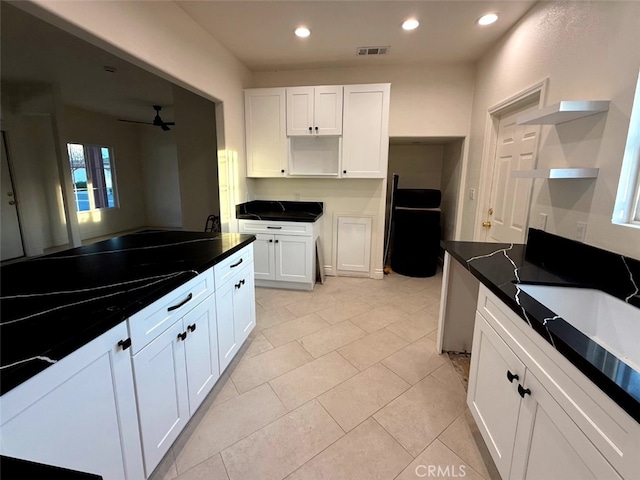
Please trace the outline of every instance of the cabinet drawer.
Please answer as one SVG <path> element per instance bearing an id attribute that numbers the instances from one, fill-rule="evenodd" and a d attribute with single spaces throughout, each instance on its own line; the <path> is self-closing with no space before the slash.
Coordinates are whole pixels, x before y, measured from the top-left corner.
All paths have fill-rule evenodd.
<path id="1" fill-rule="evenodd" d="M 132 354 L 135 354 L 169 327 L 178 319 L 188 312 L 206 297 L 214 292 L 214 281 L 213 268 L 211 268 L 177 288 L 171 292 L 135 314 L 128 319 L 130 335 L 132 342 Z"/>
<path id="2" fill-rule="evenodd" d="M 234 273 L 240 270 L 249 264 L 253 262 L 253 246 L 248 245 L 224 260 L 213 267 L 215 279 L 215 283 L 218 288 L 228 281 Z"/>
<path id="3" fill-rule="evenodd" d="M 299 235 L 312 236 L 313 232 L 313 223 L 297 222 L 282 222 L 266 221 L 244 220 L 240 220 L 239 223 L 241 233 L 259 234 L 264 233 L 290 235 Z"/>

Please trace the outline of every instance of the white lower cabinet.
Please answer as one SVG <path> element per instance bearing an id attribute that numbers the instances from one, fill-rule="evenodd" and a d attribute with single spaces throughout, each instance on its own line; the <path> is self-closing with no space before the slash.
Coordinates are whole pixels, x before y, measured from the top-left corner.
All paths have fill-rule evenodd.
<path id="1" fill-rule="evenodd" d="M 123 322 L 7 393 L 0 397 L 1 426 L 0 451 L 3 455 L 100 475 L 106 480 L 138 480 L 144 477 L 134 386 L 129 352 L 123 350 L 119 342 L 128 338 L 127 325 Z"/>
<path id="2" fill-rule="evenodd" d="M 637 453 L 640 442 L 640 426 L 576 369 L 538 335 L 493 294 L 481 285 L 475 320 L 467 403 L 503 480 L 511 479 L 544 480 L 613 480 L 639 478 L 640 468 Z"/>
<path id="3" fill-rule="evenodd" d="M 216 297 L 211 295 L 132 357 L 134 370 L 143 450 L 147 475 L 150 475 L 213 386 L 219 377 L 216 314 Z"/>
<path id="4" fill-rule="evenodd" d="M 0 397 L 0 451 L 3 455 L 100 475 L 106 480 L 139 480 L 148 478 L 207 395 L 255 325 L 255 301 L 252 246 L 248 245 L 133 315 L 127 320 Z"/>
<path id="5" fill-rule="evenodd" d="M 253 269 L 253 264 L 249 264 L 226 280 L 226 283 L 217 289 L 217 307 L 218 329 L 219 360 L 220 374 L 225 370 L 255 325 L 255 293 Z"/>
<path id="6" fill-rule="evenodd" d="M 315 245 L 319 228 L 316 223 L 298 222 L 287 222 L 240 220 L 240 233 L 250 233 L 256 235 L 256 240 L 253 245 L 256 285 L 261 286 L 312 290 L 315 283 L 316 265 L 315 260 L 316 256 Z"/>

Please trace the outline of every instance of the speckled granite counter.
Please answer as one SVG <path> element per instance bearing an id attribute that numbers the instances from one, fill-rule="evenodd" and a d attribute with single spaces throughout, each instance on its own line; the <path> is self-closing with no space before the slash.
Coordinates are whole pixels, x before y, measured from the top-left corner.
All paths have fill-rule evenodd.
<path id="1" fill-rule="evenodd" d="M 255 240 L 254 235 L 167 231 L 144 231 L 6 266 L 0 269 L 1 278 L 0 365 L 0 389 L 3 394 L 74 351 L 180 285 L 221 261 Z"/>
<path id="2" fill-rule="evenodd" d="M 591 288 L 599 289 L 640 309 L 640 261 L 540 231 L 531 228 L 527 245 L 442 241 L 442 247 L 494 293 L 540 335 L 637 421 L 640 422 L 640 373 L 622 361 L 520 289 L 517 284 L 537 284 Z"/>

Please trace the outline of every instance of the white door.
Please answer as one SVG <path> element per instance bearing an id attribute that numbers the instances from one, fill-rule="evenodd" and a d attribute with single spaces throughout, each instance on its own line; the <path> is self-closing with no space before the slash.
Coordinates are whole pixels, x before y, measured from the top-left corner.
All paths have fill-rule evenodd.
<path id="1" fill-rule="evenodd" d="M 213 387 L 219 376 L 219 367 L 215 295 L 212 294 L 205 300 L 183 317 L 183 327 L 187 333 L 185 344 L 187 381 L 189 398 L 189 408 L 192 415 Z"/>
<path id="2" fill-rule="evenodd" d="M 473 343 L 467 400 L 468 405 L 502 478 L 509 478 L 521 398 L 517 391 L 518 382 L 522 382 L 525 374 L 525 368 L 523 364 L 480 314 L 476 312 Z"/>
<path id="3" fill-rule="evenodd" d="M 225 283 L 222 287 L 218 287 L 216 293 L 216 305 L 217 327 L 218 340 L 219 362 L 220 374 L 225 370 L 238 350 L 239 346 L 236 340 L 233 305 L 234 287 L 233 278 Z"/>
<path id="4" fill-rule="evenodd" d="M 1 170 L 0 174 L 1 186 L 1 207 L 0 211 L 1 221 L 1 238 L 0 253 L 2 261 L 24 256 L 23 246 L 16 204 L 16 197 L 11 178 L 4 132 L 1 132 Z"/>
<path id="5" fill-rule="evenodd" d="M 293 87 L 287 89 L 286 105 L 287 111 L 287 135 L 291 136 L 300 135 L 312 135 L 314 132 L 313 128 L 314 124 L 314 87 Z"/>
<path id="6" fill-rule="evenodd" d="M 275 280 L 275 262 L 274 235 L 268 234 L 255 234 L 257 240 L 253 242 L 254 262 L 254 273 L 255 279 L 262 280 Z"/>
<path id="7" fill-rule="evenodd" d="M 266 89 L 254 89 L 245 91 L 245 129 L 247 164 L 247 177 L 280 177 L 285 175 L 287 160 L 287 146 L 285 116 L 285 88 L 268 88 Z"/>
<path id="8" fill-rule="evenodd" d="M 189 419 L 189 412 L 184 343 L 183 339 L 178 339 L 178 335 L 184 333 L 181 319 L 132 357 L 133 363 L 145 468 L 148 477 L 153 471 L 175 440 Z"/>
<path id="9" fill-rule="evenodd" d="M 311 253 L 312 237 L 298 236 L 276 235 L 275 238 L 276 280 L 281 281 L 301 282 L 308 283 L 313 280 L 312 269 L 313 268 L 312 261 L 314 257 Z"/>
<path id="10" fill-rule="evenodd" d="M 233 298 L 233 319 L 236 338 L 236 342 L 240 347 L 255 325 L 255 303 L 254 288 L 253 269 L 249 267 L 238 273 L 232 281 L 234 285 Z"/>
<path id="11" fill-rule="evenodd" d="M 372 237 L 372 219 L 369 217 L 361 217 L 341 216 L 338 219 L 337 234 L 337 270 L 368 273 L 370 269 L 371 239 Z"/>
<path id="12" fill-rule="evenodd" d="M 315 87 L 314 92 L 314 133 L 320 135 L 342 135 L 343 105 L 342 99 L 343 97 L 343 86 L 324 86 L 322 87 Z"/>
<path id="13" fill-rule="evenodd" d="M 603 479 L 622 480 L 619 475 L 579 428 L 530 371 L 527 371 L 524 383 L 528 393 L 524 394 L 521 407 L 510 478 L 526 480 L 599 480 Z"/>
<path id="14" fill-rule="evenodd" d="M 538 109 L 538 102 L 537 97 L 534 102 L 529 103 L 523 107 L 500 116 L 498 126 L 496 150 L 493 160 L 489 204 L 484 206 L 484 226 L 481 240 L 486 242 L 515 243 L 524 243 L 526 235 L 529 214 L 530 200 L 533 180 L 525 178 L 511 178 L 511 170 L 526 170 L 535 168 L 538 133 L 540 127 L 536 125 L 516 125 L 516 118 L 521 115 Z"/>

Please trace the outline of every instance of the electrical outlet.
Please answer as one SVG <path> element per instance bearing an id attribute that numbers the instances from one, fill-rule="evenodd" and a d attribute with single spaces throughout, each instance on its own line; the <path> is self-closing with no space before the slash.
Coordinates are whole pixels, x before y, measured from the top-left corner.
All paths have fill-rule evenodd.
<path id="1" fill-rule="evenodd" d="M 585 222 L 580 221 L 576 222 L 577 227 L 576 228 L 576 234 L 575 239 L 579 241 L 584 242 L 585 237 L 586 233 L 587 223 Z"/>
<path id="2" fill-rule="evenodd" d="M 295 193 L 294 194 L 294 200 L 296 201 L 300 201 L 300 194 L 301 193 L 297 192 Z"/>
<path id="3" fill-rule="evenodd" d="M 545 231 L 546 231 L 547 217 L 549 216 L 545 213 L 540 213 L 539 223 L 538 226 L 540 230 Z"/>
<path id="4" fill-rule="evenodd" d="M 475 188 L 470 188 L 469 193 L 469 199 L 471 200 L 475 200 L 476 196 L 476 192 Z"/>

